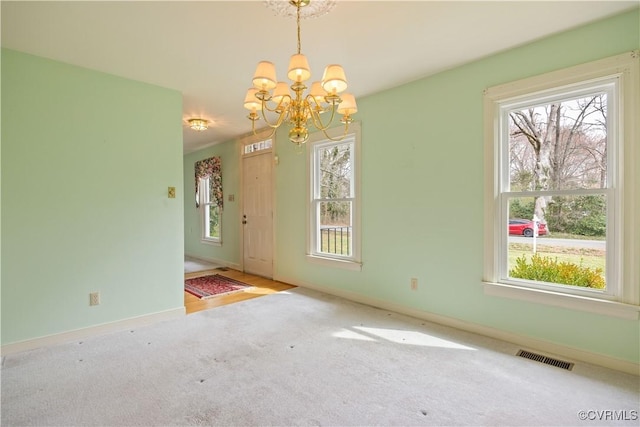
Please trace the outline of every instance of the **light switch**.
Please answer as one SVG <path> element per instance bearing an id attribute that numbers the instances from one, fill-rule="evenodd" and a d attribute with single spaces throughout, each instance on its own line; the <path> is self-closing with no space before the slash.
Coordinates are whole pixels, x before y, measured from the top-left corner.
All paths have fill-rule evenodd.
<path id="1" fill-rule="evenodd" d="M 168 198 L 175 198 L 176 196 L 176 191 L 175 187 L 168 187 Z"/>
<path id="2" fill-rule="evenodd" d="M 228 201 L 231 202 L 232 202 L 236 199 L 235 198 L 234 194 L 230 194 L 228 197 Z"/>

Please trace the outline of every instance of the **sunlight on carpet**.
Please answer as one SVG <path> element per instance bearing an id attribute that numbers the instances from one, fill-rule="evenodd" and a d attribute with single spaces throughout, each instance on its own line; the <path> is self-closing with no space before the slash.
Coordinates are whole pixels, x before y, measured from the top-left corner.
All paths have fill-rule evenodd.
<path id="1" fill-rule="evenodd" d="M 477 350 L 454 342 L 416 331 L 376 328 L 357 326 L 352 326 L 354 330 L 344 329 L 332 335 L 338 338 L 353 339 L 365 341 L 377 341 L 380 339 L 391 342 L 401 344 L 434 347 L 467 350 Z"/>

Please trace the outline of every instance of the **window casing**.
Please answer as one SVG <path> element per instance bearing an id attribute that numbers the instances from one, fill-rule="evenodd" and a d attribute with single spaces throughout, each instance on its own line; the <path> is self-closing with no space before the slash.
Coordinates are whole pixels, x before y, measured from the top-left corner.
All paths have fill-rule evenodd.
<path id="1" fill-rule="evenodd" d="M 218 245 L 221 245 L 222 241 L 221 230 L 222 232 L 222 211 L 215 201 L 212 201 L 210 196 L 211 194 L 211 180 L 209 176 L 205 178 L 200 178 L 199 183 L 200 188 L 199 191 L 199 207 L 201 219 L 201 229 L 202 235 L 201 239 L 203 243 Z"/>
<path id="2" fill-rule="evenodd" d="M 357 122 L 350 126 L 350 132 L 340 141 L 329 140 L 320 133 L 312 135 L 308 144 L 309 195 L 308 216 L 308 257 L 311 261 L 343 268 L 360 270 L 361 266 L 360 247 L 360 181 L 359 177 L 360 137 L 360 127 Z M 342 128 L 334 135 L 330 130 L 329 137 L 341 136 Z"/>
<path id="3" fill-rule="evenodd" d="M 637 226 L 634 205 L 638 196 L 632 189 L 636 183 L 638 91 L 638 53 L 634 52 L 488 89 L 485 93 L 485 263 L 484 273 L 485 293 L 511 297 L 637 319 L 639 286 L 637 261 L 638 245 Z M 591 288 L 564 284 L 555 279 L 524 279 L 517 277 L 515 257 L 520 249 L 533 252 L 561 229 L 565 218 L 573 225 L 582 222 L 597 229 L 594 233 L 604 233 L 604 250 L 594 257 L 588 251 L 580 249 L 566 249 L 596 260 L 593 270 L 603 266 L 604 288 Z M 537 212 L 554 219 L 545 225 L 550 234 L 524 243 L 515 243 L 507 225 L 510 219 L 522 217 L 523 212 L 537 214 L 524 219 L 538 219 Z M 560 142 L 572 136 L 571 129 L 584 140 L 563 146 L 549 156 L 551 164 L 544 163 L 544 156 L 524 155 L 523 150 L 536 150 L 534 141 L 544 139 L 546 130 Z M 562 254 L 536 253 L 563 262 Z M 546 126 L 539 126 L 534 122 L 541 117 Z M 599 211 L 596 219 L 590 218 L 594 209 Z M 600 162 L 599 176 L 592 172 Z M 523 208 L 527 203 L 532 211 Z"/>

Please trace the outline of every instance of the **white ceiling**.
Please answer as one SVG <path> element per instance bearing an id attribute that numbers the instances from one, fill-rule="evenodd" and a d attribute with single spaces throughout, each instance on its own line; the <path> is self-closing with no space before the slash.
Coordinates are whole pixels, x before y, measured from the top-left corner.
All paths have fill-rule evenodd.
<path id="1" fill-rule="evenodd" d="M 252 127 L 241 104 L 257 64 L 261 59 L 275 62 L 280 79 L 285 79 L 289 56 L 297 51 L 295 19 L 277 16 L 260 1 L 137 1 L 115 2 L 1 1 L 2 46 L 88 68 L 177 90 L 183 94 L 184 153 L 248 133 Z M 355 1 L 337 0 L 336 9 L 320 17 L 303 20 L 301 25 L 302 51 L 309 57 L 313 81 L 320 78 L 326 64 L 342 63 L 349 81 L 349 89 L 357 98 L 396 86 L 507 49 L 638 6 L 638 1 L 571 1 Z M 200 117 L 214 121 L 208 131 L 196 132 L 186 127 L 186 119 Z"/>

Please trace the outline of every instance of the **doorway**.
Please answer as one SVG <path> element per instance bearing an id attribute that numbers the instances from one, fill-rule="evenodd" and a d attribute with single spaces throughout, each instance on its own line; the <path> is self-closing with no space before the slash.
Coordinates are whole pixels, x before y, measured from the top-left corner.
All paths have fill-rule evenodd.
<path id="1" fill-rule="evenodd" d="M 243 198 L 242 202 L 243 246 L 243 268 L 245 272 L 269 278 L 273 278 L 273 166 L 273 159 L 271 145 L 271 140 L 253 144 L 245 145 L 243 149 L 242 166 L 242 192 Z"/>

